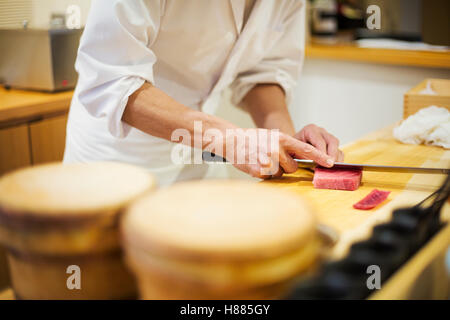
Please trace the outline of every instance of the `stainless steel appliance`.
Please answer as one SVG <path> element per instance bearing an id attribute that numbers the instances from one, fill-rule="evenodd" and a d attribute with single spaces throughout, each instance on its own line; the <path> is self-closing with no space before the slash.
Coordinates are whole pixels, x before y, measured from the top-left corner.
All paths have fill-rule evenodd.
<path id="1" fill-rule="evenodd" d="M 77 80 L 77 74 L 74 68 L 74 65 L 82 29 L 28 29 L 0 29 L 0 83 L 8 87 L 46 91 L 59 91 L 73 88 Z"/>

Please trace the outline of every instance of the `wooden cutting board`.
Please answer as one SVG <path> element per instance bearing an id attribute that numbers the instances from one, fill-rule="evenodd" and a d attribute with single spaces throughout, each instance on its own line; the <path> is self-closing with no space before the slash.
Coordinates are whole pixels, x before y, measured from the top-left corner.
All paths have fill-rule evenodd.
<path id="1" fill-rule="evenodd" d="M 277 179 L 264 182 L 299 193 L 311 203 L 317 215 L 319 222 L 334 228 L 339 233 L 340 238 L 332 253 L 334 257 L 339 257 L 346 253 L 349 246 L 354 242 L 369 237 L 373 226 L 390 219 L 392 211 L 399 207 L 415 205 L 437 189 L 445 179 L 445 175 L 392 173 L 364 172 L 361 187 L 355 191 L 343 191 L 314 189 L 312 183 L 313 173 L 300 169 L 296 173 Z M 392 126 L 366 136 L 359 140 L 343 147 L 346 162 L 353 163 L 407 166 L 440 167 L 446 168 L 450 167 L 450 151 L 439 147 L 416 145 L 408 145 L 397 142 L 391 135 Z M 352 205 L 364 197 L 374 188 L 391 191 L 388 200 L 376 208 L 369 211 L 364 211 L 353 209 Z M 450 219 L 450 206 L 447 204 L 443 211 L 444 219 Z"/>

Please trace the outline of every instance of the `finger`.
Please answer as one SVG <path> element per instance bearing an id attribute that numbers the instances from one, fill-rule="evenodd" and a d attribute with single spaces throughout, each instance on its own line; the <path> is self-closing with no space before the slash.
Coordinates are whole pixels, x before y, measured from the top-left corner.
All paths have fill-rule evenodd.
<path id="1" fill-rule="evenodd" d="M 345 156 L 343 151 L 339 150 L 338 162 L 343 162 L 344 160 L 344 158 Z"/>
<path id="2" fill-rule="evenodd" d="M 260 171 L 261 176 L 272 176 L 277 173 L 280 169 L 280 160 L 279 156 L 275 154 L 269 155 L 263 153 L 259 155 Z"/>
<path id="3" fill-rule="evenodd" d="M 319 150 L 313 146 L 307 143 L 298 140 L 292 137 L 287 137 L 283 142 L 285 145 L 285 150 L 290 153 L 293 152 L 296 157 L 313 160 L 318 164 L 325 167 L 332 167 L 334 164 L 334 159 L 329 156 L 325 153 Z"/>
<path id="4" fill-rule="evenodd" d="M 270 167 L 272 163 L 272 159 L 266 154 L 262 152 L 261 151 L 258 155 L 258 162 L 259 162 L 261 166 L 266 167 Z"/>
<path id="5" fill-rule="evenodd" d="M 249 166 L 248 172 L 251 176 L 255 178 L 266 179 L 270 178 L 272 176 L 269 174 L 264 174 L 265 169 L 258 164 L 254 164 Z"/>
<path id="6" fill-rule="evenodd" d="M 284 175 L 284 170 L 280 167 L 276 173 L 271 177 L 274 178 L 278 178 L 282 177 L 283 173 Z"/>
<path id="7" fill-rule="evenodd" d="M 339 156 L 339 148 L 338 150 L 339 145 L 339 141 L 337 138 L 330 134 L 326 132 L 324 132 L 323 135 L 324 140 L 326 141 L 327 147 L 327 154 L 335 160 L 337 161 Z"/>
<path id="8" fill-rule="evenodd" d="M 306 142 L 307 138 L 306 140 L 305 134 L 305 130 L 301 130 L 301 131 L 295 134 L 294 137 L 295 138 L 301 141 Z"/>
<path id="9" fill-rule="evenodd" d="M 306 141 L 303 142 L 308 142 L 322 152 L 326 153 L 327 151 L 327 142 L 324 138 L 320 131 L 309 131 L 306 135 Z"/>
<path id="10" fill-rule="evenodd" d="M 282 151 L 280 154 L 279 158 L 280 160 L 280 166 L 286 174 L 287 173 L 292 173 L 296 172 L 298 168 L 298 164 L 297 163 L 293 158 L 293 157 L 289 155 L 286 151 Z"/>

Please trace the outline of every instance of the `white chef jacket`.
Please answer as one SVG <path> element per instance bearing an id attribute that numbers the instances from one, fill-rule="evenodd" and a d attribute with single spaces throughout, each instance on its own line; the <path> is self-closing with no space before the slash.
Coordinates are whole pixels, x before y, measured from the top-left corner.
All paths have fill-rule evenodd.
<path id="1" fill-rule="evenodd" d="M 247 22 L 243 25 L 246 0 L 95 0 L 92 4 L 80 45 L 75 66 L 79 77 L 70 108 L 64 162 L 118 161 L 143 166 L 155 174 L 163 186 L 179 180 L 201 178 L 208 175 L 208 168 L 202 165 L 186 165 L 174 164 L 171 160 L 171 153 L 174 143 L 147 134 L 124 123 L 121 119 L 129 96 L 147 81 L 160 89 L 179 102 L 196 110 L 201 110 L 206 101 L 218 101 L 217 97 L 227 86 L 232 88 L 232 102 L 237 105 L 250 89 L 258 83 L 277 83 L 284 89 L 288 104 L 302 65 L 304 49 L 304 0 L 256 0 Z"/>

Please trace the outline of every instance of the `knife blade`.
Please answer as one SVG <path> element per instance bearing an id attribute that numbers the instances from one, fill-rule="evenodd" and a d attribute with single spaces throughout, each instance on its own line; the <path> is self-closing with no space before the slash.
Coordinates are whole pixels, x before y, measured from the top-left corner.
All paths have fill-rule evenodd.
<path id="1" fill-rule="evenodd" d="M 332 168 L 333 169 L 361 169 L 365 171 L 382 172 L 407 173 L 414 173 L 437 174 L 450 174 L 450 169 L 440 168 L 430 168 L 414 167 L 392 166 L 379 165 L 357 164 L 336 162 Z M 313 168 L 318 165 L 312 160 L 298 159 L 294 159 L 298 164 L 299 168 Z"/>

